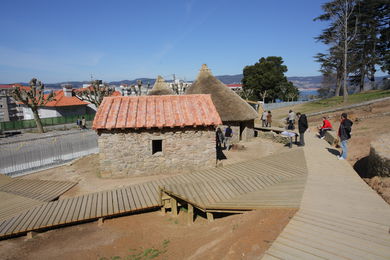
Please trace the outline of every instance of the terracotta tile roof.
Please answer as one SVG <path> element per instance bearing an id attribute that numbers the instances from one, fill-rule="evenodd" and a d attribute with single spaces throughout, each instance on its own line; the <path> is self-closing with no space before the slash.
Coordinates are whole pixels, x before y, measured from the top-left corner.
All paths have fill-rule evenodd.
<path id="1" fill-rule="evenodd" d="M 45 106 L 48 107 L 55 107 L 72 106 L 87 105 L 90 103 L 81 100 L 75 96 L 70 97 L 66 97 L 64 96 L 64 92 L 61 90 L 57 91 L 55 91 L 55 101 L 51 101 L 46 104 Z M 49 96 L 47 95 L 49 94 L 45 94 L 45 97 Z"/>
<path id="2" fill-rule="evenodd" d="M 211 99 L 211 95 L 198 94 L 196 95 L 185 95 L 179 96 L 175 95 L 153 96 L 135 96 L 105 97 L 96 114 L 93 124 L 93 129 L 113 129 L 118 128 L 122 129 L 129 128 L 151 128 L 155 127 L 159 128 L 168 127 L 203 126 L 217 125 L 222 124 L 220 117 Z"/>

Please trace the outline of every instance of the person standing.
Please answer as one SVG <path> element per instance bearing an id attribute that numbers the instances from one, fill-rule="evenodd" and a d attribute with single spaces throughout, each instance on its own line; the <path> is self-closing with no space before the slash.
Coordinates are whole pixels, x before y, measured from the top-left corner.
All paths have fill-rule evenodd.
<path id="1" fill-rule="evenodd" d="M 224 147 L 229 150 L 230 150 L 231 144 L 231 139 L 233 135 L 233 132 L 230 126 L 229 124 L 225 131 L 224 142 Z"/>
<path id="2" fill-rule="evenodd" d="M 262 114 L 262 119 L 261 117 L 262 123 L 262 127 L 266 127 L 267 125 L 267 115 L 268 115 L 267 111 L 264 111 Z"/>
<path id="3" fill-rule="evenodd" d="M 289 110 L 289 113 L 287 118 L 288 122 L 288 128 L 286 129 L 293 130 L 295 129 L 294 125 L 295 123 L 295 119 L 296 117 L 295 112 L 294 112 L 291 110 Z"/>
<path id="4" fill-rule="evenodd" d="M 332 126 L 330 122 L 325 115 L 323 118 L 323 123 L 322 127 L 319 128 L 319 135 L 320 139 L 324 139 L 325 132 L 328 131 L 332 130 Z"/>
<path id="5" fill-rule="evenodd" d="M 224 137 L 222 131 L 220 127 L 218 127 L 216 133 L 216 142 L 217 148 L 221 148 L 224 141 Z"/>
<path id="6" fill-rule="evenodd" d="M 338 131 L 338 135 L 340 140 L 342 151 L 341 155 L 339 156 L 337 156 L 339 160 L 346 160 L 347 158 L 347 153 L 348 151 L 347 146 L 347 142 L 351 137 L 351 133 L 353 122 L 347 118 L 347 114 L 346 113 L 342 113 L 340 119 L 340 126 Z"/>
<path id="7" fill-rule="evenodd" d="M 84 116 L 82 116 L 81 125 L 82 125 L 82 129 L 86 129 L 86 120 Z"/>
<path id="8" fill-rule="evenodd" d="M 271 127 L 272 120 L 272 116 L 271 111 L 268 111 L 266 118 L 267 120 L 266 125 L 267 127 Z"/>
<path id="9" fill-rule="evenodd" d="M 298 119 L 298 125 L 299 135 L 300 139 L 299 146 L 304 146 L 305 144 L 304 138 L 304 134 L 308 127 L 308 125 L 307 118 L 305 114 L 301 114 L 300 112 L 297 113 Z"/>

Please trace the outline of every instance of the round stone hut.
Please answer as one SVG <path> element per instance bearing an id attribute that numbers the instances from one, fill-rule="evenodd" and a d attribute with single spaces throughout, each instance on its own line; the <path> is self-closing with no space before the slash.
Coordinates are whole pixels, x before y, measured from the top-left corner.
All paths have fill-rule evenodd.
<path id="1" fill-rule="evenodd" d="M 186 94 L 210 94 L 213 102 L 225 126 L 230 125 L 233 130 L 233 136 L 232 141 L 237 142 L 241 140 L 247 141 L 254 136 L 254 120 L 258 116 L 256 111 L 252 107 L 233 91 L 216 78 L 212 74 L 206 64 L 203 64 L 195 82 L 187 89 Z"/>
<path id="2" fill-rule="evenodd" d="M 162 76 L 158 76 L 153 87 L 148 93 L 148 95 L 174 95 L 174 93 L 172 89 L 170 88 L 169 87 Z"/>
<path id="3" fill-rule="evenodd" d="M 220 125 L 222 121 L 213 103 L 210 95 L 163 95 L 161 96 L 131 96 L 105 97 L 97 112 L 93 124 L 93 129 L 98 133 L 99 156 L 100 172 L 102 177 L 110 177 L 145 174 L 174 173 L 185 173 L 215 166 L 216 160 L 215 126 Z"/>

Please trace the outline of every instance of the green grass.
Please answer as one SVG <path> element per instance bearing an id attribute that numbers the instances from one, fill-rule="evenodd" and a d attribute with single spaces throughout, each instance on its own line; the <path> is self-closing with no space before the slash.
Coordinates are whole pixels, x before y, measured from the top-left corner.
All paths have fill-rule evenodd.
<path id="1" fill-rule="evenodd" d="M 343 102 L 343 97 L 341 96 L 324 99 L 303 104 L 300 110 L 303 113 L 308 113 L 315 112 L 328 109 L 350 105 L 381 98 L 390 96 L 390 90 L 374 90 L 376 91 L 371 91 L 349 95 L 346 103 Z"/>
<path id="2" fill-rule="evenodd" d="M 109 257 L 111 258 L 103 257 L 99 258 L 99 260 L 146 260 L 153 259 L 167 252 L 167 248 L 170 242 L 169 240 L 164 240 L 160 248 L 149 248 L 145 249 L 141 248 L 137 249 L 129 249 L 130 254 L 125 257 L 115 256 Z"/>

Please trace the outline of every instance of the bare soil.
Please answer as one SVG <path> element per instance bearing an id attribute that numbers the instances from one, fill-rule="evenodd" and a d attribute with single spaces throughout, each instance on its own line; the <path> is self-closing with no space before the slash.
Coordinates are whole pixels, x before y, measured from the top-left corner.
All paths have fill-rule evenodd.
<path id="1" fill-rule="evenodd" d="M 164 216 L 159 212 L 152 212 L 105 220 L 104 224 L 100 226 L 95 222 L 66 227 L 39 233 L 31 239 L 21 237 L 0 241 L 0 259 L 171 259 L 258 259 L 268 248 L 295 213 L 297 209 L 264 209 L 241 214 L 218 217 L 212 222 L 208 222 L 204 215 L 199 214 L 192 225 L 187 225 L 186 212 L 182 210 L 177 218 L 168 213 Z M 92 155 L 80 159 L 69 165 L 46 170 L 22 177 L 29 179 L 64 180 L 79 182 L 76 186 L 62 196 L 71 197 L 93 192 L 115 188 L 159 178 L 163 178 L 171 175 L 157 175 L 111 179 L 100 178 L 98 171 L 98 155 Z M 274 143 L 268 140 L 256 139 L 254 141 L 241 143 L 245 149 L 237 150 L 223 151 L 227 158 L 220 163 L 224 165 L 262 157 L 287 149 L 281 144 Z"/>
<path id="2" fill-rule="evenodd" d="M 22 237 L 1 241 L 0 246 L 0 259 L 7 259 L 131 259 L 170 259 L 174 260 L 193 259 L 258 259 L 276 238 L 295 213 L 295 209 L 268 209 L 264 210 L 253 211 L 217 219 L 213 222 L 208 222 L 204 218 L 198 217 L 192 225 L 186 225 L 186 213 L 182 212 L 175 218 L 168 214 L 164 216 L 158 212 L 153 212 L 106 220 L 101 227 L 95 222 L 53 230 L 38 234 L 30 240 Z"/>
<path id="3" fill-rule="evenodd" d="M 106 190 L 128 186 L 129 185 L 162 178 L 174 175 L 170 174 L 166 174 L 143 176 L 133 176 L 118 178 L 101 178 L 99 174 L 99 168 L 98 155 L 90 155 L 75 161 L 69 165 L 54 168 L 38 172 L 21 177 L 25 179 L 39 179 L 46 180 L 69 181 L 79 182 L 78 184 L 66 193 L 62 195 L 62 198 L 68 197 L 72 197 L 99 191 Z M 227 159 L 218 164 L 226 165 L 247 160 L 260 158 L 285 149 L 282 144 L 273 143 L 272 141 L 260 139 L 254 139 L 254 141 L 248 142 L 240 142 L 246 149 L 237 151 L 232 150 L 228 151 L 224 150 L 223 152 L 227 158 Z"/>

